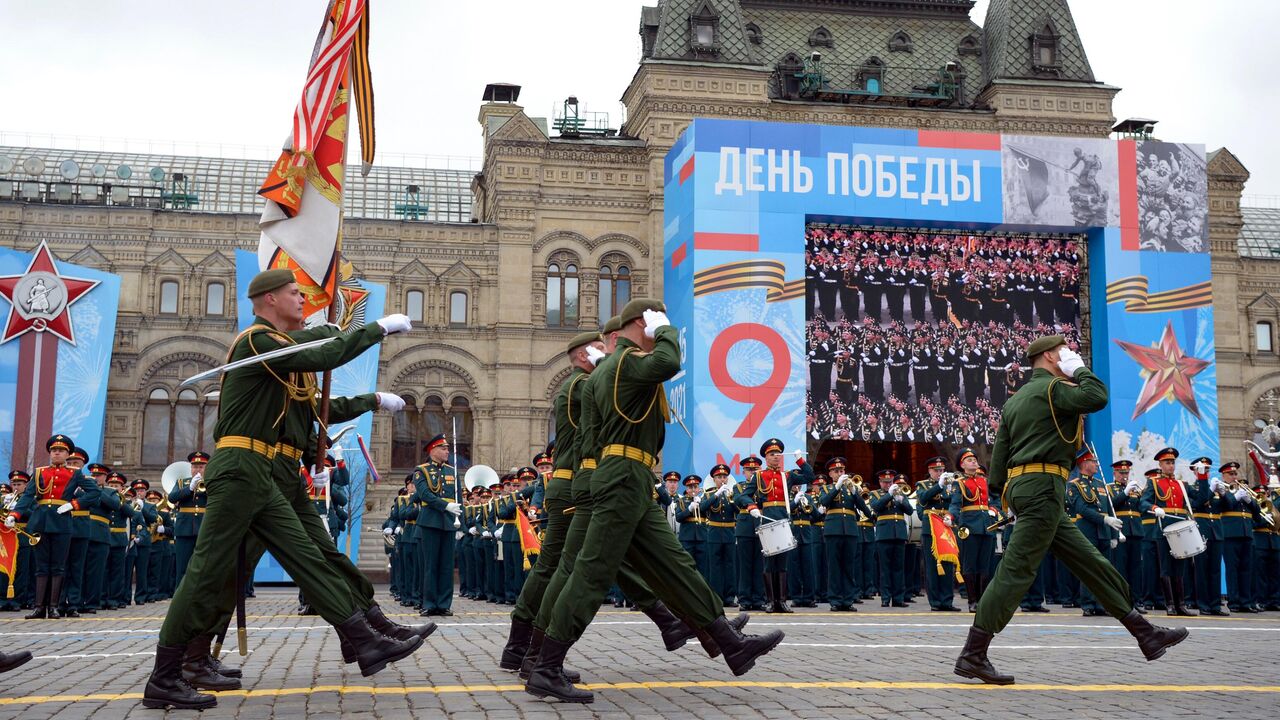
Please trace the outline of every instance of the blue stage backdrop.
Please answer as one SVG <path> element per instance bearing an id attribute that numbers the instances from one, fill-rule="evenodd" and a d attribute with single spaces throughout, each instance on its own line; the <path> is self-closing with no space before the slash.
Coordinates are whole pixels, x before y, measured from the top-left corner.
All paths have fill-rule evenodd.
<path id="1" fill-rule="evenodd" d="M 366 484 L 370 477 L 367 465 L 357 445 L 357 434 L 371 446 L 372 413 L 367 413 L 352 421 L 335 424 L 329 428 L 330 436 L 337 434 L 345 425 L 354 425 L 355 429 L 347 433 L 340 442 L 351 477 L 347 510 L 350 516 L 346 528 L 338 538 L 337 547 L 356 563 L 359 557 L 359 542 L 363 518 Z M 332 390 L 333 396 L 352 396 L 376 391 L 381 343 L 367 350 L 354 360 L 334 372 Z M 360 281 L 345 281 L 344 287 L 355 292 L 352 296 L 353 325 L 358 326 L 381 317 L 384 311 L 386 290 L 383 286 Z M 259 582 L 289 582 L 289 576 L 269 552 L 261 559 L 253 578 Z M 238 287 L 246 287 L 259 270 L 257 253 L 237 250 L 236 255 Z M 244 329 L 252 323 L 251 303 L 238 303 L 240 328 Z"/>
<path id="2" fill-rule="evenodd" d="M 683 418 L 693 437 L 673 425 L 665 436 L 664 465 L 704 472 L 717 462 L 736 463 L 768 437 L 780 437 L 789 448 L 804 447 L 807 434 L 806 227 L 821 223 L 918 232 L 1027 233 L 1037 237 L 1085 238 L 1088 273 L 1078 284 L 1091 299 L 1089 358 L 1112 392 L 1108 409 L 1092 417 L 1087 432 L 1107 461 L 1133 458 L 1137 472 L 1154 465 L 1153 451 L 1166 443 L 1180 447 L 1183 459 L 1218 455 L 1212 302 L 1207 237 L 1207 187 L 1203 147 L 1148 141 L 1022 136 L 696 119 L 675 143 L 665 161 L 664 292 L 672 321 L 680 330 L 684 372 L 666 386 L 673 413 Z"/>

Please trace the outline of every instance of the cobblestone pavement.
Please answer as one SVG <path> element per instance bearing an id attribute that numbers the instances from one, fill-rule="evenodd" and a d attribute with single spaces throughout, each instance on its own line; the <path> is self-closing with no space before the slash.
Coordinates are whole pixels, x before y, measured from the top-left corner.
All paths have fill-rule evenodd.
<path id="1" fill-rule="evenodd" d="M 665 653 L 651 624 L 639 613 L 606 607 L 568 658 L 596 691 L 596 702 L 588 707 L 551 704 L 526 695 L 514 677 L 496 667 L 508 625 L 506 607 L 458 599 L 455 612 L 415 655 L 368 679 L 341 662 L 337 637 L 319 618 L 294 616 L 295 592 L 262 588 L 249 605 L 250 655 L 223 659 L 244 664 L 245 690 L 219 695 L 219 706 L 205 717 L 268 718 L 588 718 L 844 718 L 863 717 L 956 719 L 1143 717 L 1257 718 L 1274 711 L 1280 692 L 1275 650 L 1280 639 L 1280 613 L 1224 618 L 1187 618 L 1192 636 L 1157 663 L 1146 663 L 1125 631 L 1110 618 L 1083 618 L 1078 611 L 1056 608 L 1047 615 L 1019 615 L 994 644 L 991 657 L 1000 669 L 1017 675 L 1018 684 L 998 689 L 962 680 L 950 672 L 972 616 L 929 612 L 918 603 L 904 611 L 863 603 L 856 614 L 832 614 L 823 607 L 786 616 L 755 614 L 748 629 L 785 628 L 786 641 L 743 678 L 734 678 L 721 661 L 707 659 L 695 641 L 675 653 Z M 161 718 L 162 712 L 142 709 L 140 700 L 165 602 L 77 619 L 26 622 L 16 614 L 0 614 L 0 648 L 31 650 L 37 660 L 0 678 L 0 718 Z M 380 591 L 386 611 L 403 623 L 411 617 Z"/>

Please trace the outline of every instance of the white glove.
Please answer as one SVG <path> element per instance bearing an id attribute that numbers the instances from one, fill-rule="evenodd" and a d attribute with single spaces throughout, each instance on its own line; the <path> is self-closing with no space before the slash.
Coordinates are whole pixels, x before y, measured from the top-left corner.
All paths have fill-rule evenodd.
<path id="1" fill-rule="evenodd" d="M 475 536 L 479 534 L 479 532 L 476 527 L 473 526 L 469 528 L 468 532 L 473 536 Z"/>
<path id="2" fill-rule="evenodd" d="M 1073 351 L 1064 348 L 1060 353 L 1060 358 L 1058 364 L 1063 373 L 1070 377 L 1074 377 L 1074 373 L 1085 366 L 1081 356 Z"/>
<path id="3" fill-rule="evenodd" d="M 493 536 L 491 532 L 487 530 L 485 530 L 482 535 L 482 537 L 488 539 L 488 538 L 492 538 Z"/>
<path id="4" fill-rule="evenodd" d="M 727 482 L 719 488 L 718 488 L 715 494 L 720 497 L 727 497 L 732 490 L 733 486 Z"/>
<path id="5" fill-rule="evenodd" d="M 804 458 L 805 454 L 805 451 L 797 449 L 798 450 L 793 451 L 793 455 L 796 459 L 798 461 Z"/>
<path id="6" fill-rule="evenodd" d="M 890 485 L 889 490 L 890 495 L 897 496 L 901 494 L 902 492 L 901 486 L 895 483 L 895 484 Z"/>
<path id="7" fill-rule="evenodd" d="M 455 502 L 449 502 L 446 506 L 446 511 L 453 514 L 456 516 L 462 515 L 462 506 Z"/>
<path id="8" fill-rule="evenodd" d="M 403 528 L 398 526 L 395 530 L 395 534 L 398 535 L 402 535 L 403 533 Z"/>
<path id="9" fill-rule="evenodd" d="M 135 510 L 141 510 L 144 502 L 142 498 L 135 498 L 133 502 L 133 506 Z"/>
<path id="10" fill-rule="evenodd" d="M 758 519 L 762 517 L 761 511 L 757 508 L 754 508 L 749 511 L 749 513 L 752 517 Z"/>
<path id="11" fill-rule="evenodd" d="M 330 474 L 328 469 L 320 469 L 313 467 L 312 470 L 312 484 L 315 489 L 323 489 L 329 484 Z"/>
<path id="12" fill-rule="evenodd" d="M 1241 502 L 1246 502 L 1251 496 L 1248 490 L 1242 487 L 1236 490 L 1234 494 L 1237 500 Z"/>
<path id="13" fill-rule="evenodd" d="M 390 393 L 377 392 L 375 393 L 379 409 L 391 412 L 398 412 L 405 407 L 405 401 L 400 397 L 394 394 Z"/>
<path id="14" fill-rule="evenodd" d="M 593 366 L 597 365 L 599 361 L 605 358 L 606 354 L 598 348 L 592 345 L 588 345 L 586 348 L 586 353 L 589 361 Z"/>
<path id="15" fill-rule="evenodd" d="M 70 503 L 64 503 L 57 508 L 57 514 L 65 514 L 71 512 L 73 508 Z"/>
<path id="16" fill-rule="evenodd" d="M 407 332 L 411 330 L 412 326 L 410 318 L 406 315 L 397 313 L 388 315 L 376 321 L 379 326 L 383 329 L 384 335 L 388 335 L 403 332 Z"/>
<path id="17" fill-rule="evenodd" d="M 847 474 L 843 474 L 836 480 L 836 487 L 841 488 L 849 481 L 849 477 Z"/>
<path id="18" fill-rule="evenodd" d="M 198 473 L 191 478 L 189 485 L 189 490 L 194 493 L 197 489 L 198 485 L 202 479 L 202 475 Z"/>
<path id="19" fill-rule="evenodd" d="M 328 451 L 334 458 L 336 462 L 344 460 L 345 451 L 341 445 L 335 445 L 330 447 Z"/>
<path id="20" fill-rule="evenodd" d="M 1152 508 L 1151 512 L 1158 518 L 1163 518 L 1167 515 L 1163 508 L 1157 506 Z"/>
<path id="21" fill-rule="evenodd" d="M 494 538 L 498 540 L 502 540 L 504 534 L 505 526 L 500 526 L 494 535 Z"/>
<path id="22" fill-rule="evenodd" d="M 1107 516 L 1108 517 L 1104 517 L 1104 524 L 1112 529 L 1119 530 L 1123 528 L 1123 521 L 1119 520 L 1119 518 Z"/>
<path id="23" fill-rule="evenodd" d="M 953 527 L 953 521 L 950 515 L 943 515 L 943 522 L 945 526 L 949 527 Z"/>
<path id="24" fill-rule="evenodd" d="M 1125 493 L 1127 494 L 1135 492 L 1140 492 L 1142 489 L 1137 481 L 1130 481 L 1125 488 Z"/>
<path id="25" fill-rule="evenodd" d="M 383 529 L 383 534 L 388 536 L 395 535 L 395 529 L 388 527 Z"/>
<path id="26" fill-rule="evenodd" d="M 817 508 L 819 514 L 824 514 L 828 511 L 827 510 L 826 506 L 820 504 Z"/>
<path id="27" fill-rule="evenodd" d="M 670 322 L 665 312 L 653 310 L 645 310 L 642 315 L 646 325 L 644 330 L 645 336 L 651 338 L 655 337 L 656 330 L 660 327 L 669 326 Z"/>
<path id="28" fill-rule="evenodd" d="M 1118 547 L 1119 542 L 1117 539 L 1113 539 L 1111 540 L 1110 541 L 1110 549 L 1114 549 Z"/>
<path id="29" fill-rule="evenodd" d="M 14 516 L 10 515 L 5 517 L 4 522 L 4 526 L 11 529 L 16 526 L 16 519 Z"/>
<path id="30" fill-rule="evenodd" d="M 455 531 L 455 540 L 460 540 L 463 538 L 463 534 L 461 531 L 457 531 L 456 533 Z"/>
<path id="31" fill-rule="evenodd" d="M 163 534 L 165 530 L 165 528 L 163 524 L 157 524 L 156 529 L 156 533 L 159 534 Z"/>
<path id="32" fill-rule="evenodd" d="M 1220 478 L 1214 477 L 1209 480 L 1209 487 L 1211 492 L 1216 492 L 1220 490 L 1225 490 L 1226 486 Z"/>

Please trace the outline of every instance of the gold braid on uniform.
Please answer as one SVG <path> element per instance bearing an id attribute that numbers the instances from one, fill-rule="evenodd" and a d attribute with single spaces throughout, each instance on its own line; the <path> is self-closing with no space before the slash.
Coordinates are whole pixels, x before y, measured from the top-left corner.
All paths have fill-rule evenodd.
<path id="1" fill-rule="evenodd" d="M 288 409 L 288 401 L 306 402 L 316 419 L 320 421 L 316 400 L 316 394 L 318 387 L 317 380 L 314 373 L 290 373 L 287 380 L 281 377 L 266 363 L 262 363 L 265 370 L 278 382 L 283 386 L 286 396 L 286 403 L 280 414 L 273 422 L 273 426 L 278 426 Z M 267 329 L 271 336 L 287 345 L 297 344 L 293 339 L 283 333 L 273 332 Z M 251 350 L 255 355 L 259 354 L 253 342 L 253 335 L 249 334 L 247 339 Z M 320 432 L 327 433 L 327 429 L 322 421 Z"/>
<path id="2" fill-rule="evenodd" d="M 566 396 L 567 402 L 567 415 L 569 423 L 574 429 L 578 429 L 578 425 L 574 420 L 572 409 L 572 398 L 573 390 L 582 378 L 586 377 L 586 373 L 581 373 L 571 382 Z M 616 398 L 616 382 L 615 384 L 615 400 Z"/>
<path id="3" fill-rule="evenodd" d="M 656 389 L 650 403 L 643 416 L 638 419 L 632 419 L 623 412 L 618 403 L 618 388 L 621 369 L 627 355 L 632 352 L 635 348 L 626 348 L 620 357 L 615 372 L 615 377 L 613 389 L 613 405 L 617 414 L 629 423 L 635 425 L 644 422 L 652 411 L 659 398 L 663 398 L 662 413 L 666 420 L 668 412 L 665 400 L 665 394 L 661 385 Z"/>
<path id="4" fill-rule="evenodd" d="M 1076 479 L 1073 482 L 1079 489 L 1082 498 L 1089 504 L 1098 504 L 1098 496 L 1096 488 L 1093 487 L 1091 482 L 1086 485 L 1081 478 Z M 1092 497 L 1089 495 L 1092 491 Z"/>
<path id="5" fill-rule="evenodd" d="M 967 485 L 965 481 L 975 479 L 979 476 L 976 474 L 974 475 L 965 475 L 958 484 L 963 500 L 970 504 L 979 499 L 981 494 L 979 490 L 975 489 L 973 496 L 971 498 L 966 491 Z"/>
<path id="6" fill-rule="evenodd" d="M 1080 449 L 1084 425 L 1084 417 L 1078 417 L 1078 423 L 1076 433 L 1074 439 L 1068 439 L 1061 429 L 1056 417 L 1056 412 L 1053 405 L 1052 396 L 1052 392 L 1055 385 L 1060 382 L 1065 382 L 1060 378 L 1056 378 L 1050 382 L 1046 393 L 1052 420 L 1058 435 L 1063 442 L 1071 445 L 1076 449 Z"/>
<path id="7" fill-rule="evenodd" d="M 41 481 L 43 474 L 44 467 L 36 468 L 34 481 L 37 497 L 42 496 L 46 493 L 50 492 L 53 488 L 54 480 L 50 479 L 47 484 L 41 486 Z"/>

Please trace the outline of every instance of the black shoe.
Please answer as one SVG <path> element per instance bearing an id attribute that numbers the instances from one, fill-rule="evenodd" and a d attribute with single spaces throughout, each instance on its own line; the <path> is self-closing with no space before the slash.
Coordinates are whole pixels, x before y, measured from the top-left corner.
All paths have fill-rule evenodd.
<path id="1" fill-rule="evenodd" d="M 1217 608 L 1212 608 L 1202 613 L 1205 615 L 1227 617 L 1231 613 L 1219 607 Z M 1242 610 L 1234 609 L 1235 612 L 1245 612 Z"/>
<path id="2" fill-rule="evenodd" d="M 215 707 L 217 703 L 216 698 L 212 695 L 197 692 L 183 677 L 182 666 L 186 648 L 181 646 L 158 646 L 156 652 L 155 665 L 145 687 L 143 701 L 143 706 L 151 709 L 162 709 L 166 708 L 202 710 Z"/>
<path id="3" fill-rule="evenodd" d="M 58 607 L 50 605 L 47 609 L 47 617 L 50 619 L 59 619 L 63 617 L 63 615 Z"/>
<path id="4" fill-rule="evenodd" d="M 574 682 L 568 679 L 563 669 L 564 658 L 571 644 L 558 641 L 544 635 L 542 641 L 537 661 L 533 666 L 525 688 L 526 692 L 540 698 L 550 697 L 563 702 L 576 703 L 591 703 L 595 699 L 592 693 L 574 687 Z"/>
<path id="5" fill-rule="evenodd" d="M 424 640 L 428 637 L 437 629 L 437 625 L 433 622 L 417 625 L 402 625 L 389 620 L 382 611 L 379 605 L 373 603 L 365 613 L 371 627 L 379 633 L 397 640 L 407 640 L 413 637 L 418 637 Z"/>
<path id="6" fill-rule="evenodd" d="M 520 666 L 518 677 L 523 681 L 527 682 L 537 661 L 545 634 L 534 626 L 529 643 L 529 648 Z M 567 668 L 562 665 L 561 669 L 568 681 L 575 684 L 581 682 L 580 672 Z"/>
<path id="7" fill-rule="evenodd" d="M 1280 611 L 1280 604 L 1274 603 L 1269 603 L 1262 608 L 1266 611 Z"/>
<path id="8" fill-rule="evenodd" d="M 32 612 L 24 616 L 24 619 L 30 620 L 39 619 L 45 619 L 49 616 L 47 607 L 42 605 L 36 605 Z"/>
<path id="9" fill-rule="evenodd" d="M 902 608 L 909 607 L 907 603 L 903 601 L 892 601 L 890 606 L 897 608 Z"/>
<path id="10" fill-rule="evenodd" d="M 722 652 L 719 646 L 709 632 L 706 629 L 697 631 L 697 637 L 709 658 L 714 659 L 720 656 Z M 740 613 L 728 621 L 730 626 L 735 630 L 740 633 L 750 619 L 750 615 L 746 613 Z"/>
<path id="11" fill-rule="evenodd" d="M 781 630 L 775 630 L 763 635 L 742 635 L 724 616 L 717 618 L 705 631 L 712 637 L 723 653 L 725 661 L 735 676 L 741 676 L 752 668 L 759 657 L 771 651 L 781 642 L 785 635 Z"/>
<path id="12" fill-rule="evenodd" d="M 832 612 L 844 612 L 850 610 L 851 608 L 847 606 L 839 605 L 832 605 L 828 608 Z"/>
<path id="13" fill-rule="evenodd" d="M 1141 650 L 1148 661 L 1153 661 L 1163 656 L 1168 649 L 1184 640 L 1189 634 L 1187 629 L 1183 628 L 1170 629 L 1150 624 L 1144 617 L 1132 611 L 1121 619 L 1122 623 L 1138 641 Z"/>
<path id="14" fill-rule="evenodd" d="M 441 617 L 451 617 L 455 615 L 451 610 L 446 608 L 437 608 L 434 615 Z"/>
<path id="15" fill-rule="evenodd" d="M 32 654 L 28 651 L 21 651 L 10 654 L 0 652 L 0 673 L 7 672 L 27 663 L 33 658 Z"/>
<path id="16" fill-rule="evenodd" d="M 69 608 L 62 609 L 61 616 L 67 618 L 76 618 L 80 617 L 80 613 L 76 608 Z"/>
<path id="17" fill-rule="evenodd" d="M 987 657 L 987 650 L 994 635 L 976 627 L 971 627 L 963 649 L 955 664 L 954 672 L 963 677 L 981 680 L 984 684 L 1007 685 L 1014 683 L 1014 676 L 1000 674 L 993 666 Z"/>
<path id="18" fill-rule="evenodd" d="M 644 610 L 644 614 L 660 629 L 662 638 L 667 651 L 672 652 L 683 647 L 689 639 L 696 637 L 696 631 L 671 613 L 660 600 L 650 609 Z"/>
<path id="19" fill-rule="evenodd" d="M 1043 613 L 1048 613 L 1052 611 L 1050 609 L 1042 605 L 1026 607 L 1022 608 L 1022 612 Z"/>
<path id="20" fill-rule="evenodd" d="M 384 669 L 387 664 L 404 658 L 411 654 L 423 644 L 423 640 L 416 636 L 407 640 L 398 640 L 387 637 L 374 630 L 363 613 L 358 611 L 334 628 L 341 638 L 345 639 L 355 651 L 355 659 L 361 669 L 362 676 L 368 677 Z"/>
<path id="21" fill-rule="evenodd" d="M 306 604 L 299 607 L 298 614 L 301 616 L 314 616 L 318 615 L 318 613 L 311 604 Z"/>
<path id="22" fill-rule="evenodd" d="M 229 678 L 241 678 L 243 673 L 239 667 L 229 666 L 222 663 L 217 658 L 213 658 L 210 654 L 209 661 L 215 671 L 219 674 Z"/>
<path id="23" fill-rule="evenodd" d="M 507 642 L 502 651 L 499 665 L 502 670 L 511 671 L 519 671 L 528 651 L 533 630 L 533 624 L 517 620 L 513 618 Z"/>
<path id="24" fill-rule="evenodd" d="M 93 608 L 82 608 L 78 611 L 82 614 L 88 614 L 92 615 L 97 613 L 97 609 Z"/>
<path id="25" fill-rule="evenodd" d="M 421 609 L 418 614 L 421 617 L 429 617 L 436 616 L 440 614 L 437 609 Z"/>
<path id="26" fill-rule="evenodd" d="M 240 689 L 241 685 L 240 679 L 227 677 L 217 672 L 211 662 L 210 647 L 213 637 L 207 634 L 195 637 L 187 644 L 182 663 L 182 677 L 192 687 L 198 690 L 226 691 Z"/>

